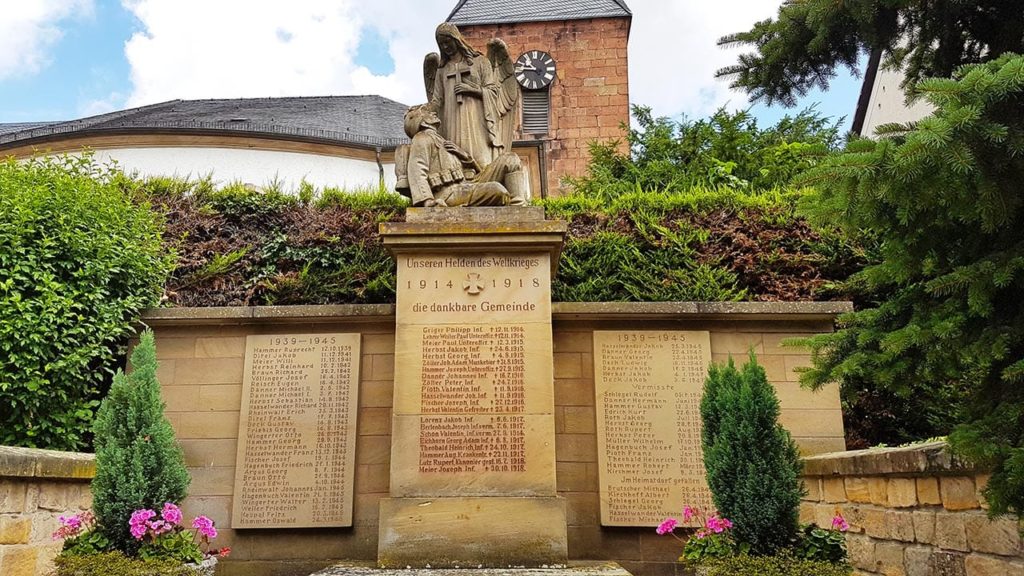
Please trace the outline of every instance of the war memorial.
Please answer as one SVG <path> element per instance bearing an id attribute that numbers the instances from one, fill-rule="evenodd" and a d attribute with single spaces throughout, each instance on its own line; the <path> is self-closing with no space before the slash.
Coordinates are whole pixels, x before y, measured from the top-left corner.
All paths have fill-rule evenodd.
<path id="1" fill-rule="evenodd" d="M 807 454 L 844 449 L 838 392 L 800 390 L 794 368 L 808 364 L 806 352 L 780 346 L 785 338 L 831 330 L 834 317 L 850 307 L 843 303 L 551 303 L 551 286 L 566 233 L 566 223 L 545 218 L 543 208 L 526 206 L 523 168 L 510 139 L 521 88 L 552 80 L 541 56 L 527 52 L 513 65 L 504 41 L 492 38 L 484 53 L 470 46 L 454 24 L 441 24 L 436 33 L 439 51 L 425 59 L 425 104 L 410 107 L 403 122 L 411 143 L 396 150 L 397 190 L 412 200 L 403 222 L 381 223 L 379 232 L 397 265 L 397 304 L 152 310 L 143 319 L 155 331 L 166 412 L 184 449 L 193 480 L 185 508 L 214 518 L 234 553 L 218 570 L 226 574 L 302 574 L 342 561 L 334 570 L 427 568 L 532 569 L 659 573 L 679 555 L 673 542 L 658 539 L 650 528 L 685 504 L 710 508 L 700 449 L 699 400 L 708 364 L 753 351 L 762 359 L 782 401 L 782 419 Z"/>

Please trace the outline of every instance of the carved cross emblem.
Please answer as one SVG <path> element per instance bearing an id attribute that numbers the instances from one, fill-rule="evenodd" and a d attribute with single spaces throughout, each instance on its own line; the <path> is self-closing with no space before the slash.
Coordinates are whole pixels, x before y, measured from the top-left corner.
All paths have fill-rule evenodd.
<path id="1" fill-rule="evenodd" d="M 455 70 L 445 75 L 450 81 L 453 88 L 458 84 L 464 82 L 467 76 L 471 75 L 471 68 L 463 62 L 458 62 L 455 67 Z M 457 94 L 456 99 L 457 103 L 462 104 L 464 100 L 462 94 Z"/>
<path id="2" fill-rule="evenodd" d="M 485 285 L 481 277 L 478 273 L 469 273 L 463 283 L 463 289 L 471 295 L 476 295 L 482 292 L 485 286 Z"/>

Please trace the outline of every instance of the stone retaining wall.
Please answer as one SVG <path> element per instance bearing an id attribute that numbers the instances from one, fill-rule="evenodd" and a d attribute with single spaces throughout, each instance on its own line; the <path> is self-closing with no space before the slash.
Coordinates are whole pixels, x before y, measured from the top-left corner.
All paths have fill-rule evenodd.
<path id="1" fill-rule="evenodd" d="M 394 306 L 388 305 L 353 305 L 238 308 L 162 309 L 148 311 L 142 320 L 155 330 L 160 379 L 168 417 L 174 427 L 193 478 L 189 498 L 182 504 L 187 517 L 202 513 L 216 520 L 220 533 L 216 544 L 232 547 L 232 555 L 217 570 L 223 576 L 302 575 L 341 560 L 374 561 L 377 555 L 379 501 L 389 495 L 392 403 L 395 356 Z M 834 387 L 817 393 L 800 389 L 794 368 L 809 365 L 808 351 L 781 347 L 784 338 L 831 331 L 835 315 L 850 309 L 847 303 L 554 303 L 553 308 L 553 353 L 557 492 L 567 503 L 568 556 L 573 560 L 614 560 L 637 576 L 676 576 L 681 544 L 671 537 L 655 535 L 654 526 L 619 528 L 600 525 L 593 344 L 593 330 L 709 330 L 713 361 L 724 361 L 730 355 L 742 359 L 753 348 L 779 393 L 783 420 L 806 454 L 836 451 L 845 447 L 838 391 Z M 231 515 L 246 335 L 315 332 L 359 333 L 362 337 L 354 495 L 354 525 L 350 528 L 292 529 L 232 529 Z"/>
<path id="2" fill-rule="evenodd" d="M 63 544 L 53 540 L 52 533 L 59 527 L 58 516 L 78 513 L 90 508 L 92 503 L 89 482 L 94 475 L 95 467 L 93 455 L 0 446 L 0 573 L 4 576 L 30 576 L 48 574 L 52 567 L 52 560 Z"/>
<path id="3" fill-rule="evenodd" d="M 842 513 L 850 525 L 847 541 L 850 560 L 859 575 L 914 576 L 1024 576 L 1024 548 L 1021 536 L 1022 525 L 1015 516 L 988 519 L 982 494 L 989 475 L 952 457 L 943 441 L 902 448 L 865 450 L 821 455 L 807 458 L 804 479 L 809 491 L 801 507 L 801 521 L 827 526 L 836 512 Z"/>

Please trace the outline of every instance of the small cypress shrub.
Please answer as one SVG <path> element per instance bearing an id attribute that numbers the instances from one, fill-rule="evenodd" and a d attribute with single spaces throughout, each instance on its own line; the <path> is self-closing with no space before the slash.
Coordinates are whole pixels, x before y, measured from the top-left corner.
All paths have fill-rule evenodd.
<path id="1" fill-rule="evenodd" d="M 114 549 L 130 554 L 139 546 L 129 531 L 129 522 L 132 512 L 142 508 L 159 509 L 167 502 L 179 503 L 185 496 L 190 480 L 181 449 L 176 443 L 172 427 L 164 415 L 164 408 L 156 375 L 157 367 L 153 332 L 145 331 L 131 356 L 132 371 L 128 374 L 118 371 L 108 395 L 99 409 L 94 430 L 96 449 L 96 474 L 92 483 L 94 509 L 99 527 L 108 538 Z"/>
<path id="2" fill-rule="evenodd" d="M 734 522 L 734 532 L 738 541 L 748 543 L 754 555 L 772 554 L 788 546 L 798 530 L 798 508 L 802 492 L 800 477 L 802 466 L 796 445 L 787 431 L 778 424 L 779 406 L 777 397 L 762 368 L 751 353 L 750 360 L 741 370 L 737 370 L 731 358 L 725 366 L 713 365 L 710 369 L 701 404 L 701 415 L 703 424 L 702 441 L 707 478 L 718 513 Z"/>

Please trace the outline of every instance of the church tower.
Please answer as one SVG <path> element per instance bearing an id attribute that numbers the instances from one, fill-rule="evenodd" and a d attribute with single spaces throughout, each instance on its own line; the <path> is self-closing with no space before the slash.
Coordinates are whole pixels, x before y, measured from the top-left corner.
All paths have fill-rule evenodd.
<path id="1" fill-rule="evenodd" d="M 533 184 L 532 189 L 546 190 L 548 195 L 558 195 L 562 178 L 584 175 L 589 157 L 588 144 L 593 141 L 624 140 L 626 133 L 620 126 L 629 122 L 628 64 L 627 49 L 632 14 L 623 0 L 460 0 L 446 21 L 457 25 L 465 38 L 473 47 L 482 50 L 491 38 L 502 38 L 508 46 L 510 57 L 517 61 L 517 76 L 522 88 L 520 120 L 515 136 L 517 153 L 540 166 L 542 182 Z"/>

